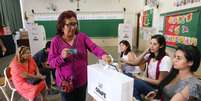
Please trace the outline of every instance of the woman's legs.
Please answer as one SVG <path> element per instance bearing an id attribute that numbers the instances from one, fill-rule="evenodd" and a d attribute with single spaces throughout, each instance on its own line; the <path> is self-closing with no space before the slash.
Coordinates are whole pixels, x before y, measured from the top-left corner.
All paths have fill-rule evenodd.
<path id="1" fill-rule="evenodd" d="M 154 87 L 150 84 L 149 83 L 144 81 L 145 80 L 135 79 L 134 82 L 134 88 L 133 95 L 136 99 L 141 101 L 142 99 L 141 98 L 141 94 L 144 94 L 145 95 L 151 91 L 155 90 L 155 87 Z"/>
<path id="2" fill-rule="evenodd" d="M 73 98 L 73 93 L 71 92 L 72 93 L 61 92 L 61 101 L 74 101 Z"/>
<path id="3" fill-rule="evenodd" d="M 78 88 L 77 87 L 74 93 L 75 97 L 74 95 L 75 101 L 85 101 L 86 99 L 86 92 L 87 84 L 85 85 Z"/>
<path id="4" fill-rule="evenodd" d="M 45 87 L 43 91 L 42 90 L 40 94 L 41 98 L 41 101 L 47 101 L 46 97 L 45 97 L 47 94 Z"/>

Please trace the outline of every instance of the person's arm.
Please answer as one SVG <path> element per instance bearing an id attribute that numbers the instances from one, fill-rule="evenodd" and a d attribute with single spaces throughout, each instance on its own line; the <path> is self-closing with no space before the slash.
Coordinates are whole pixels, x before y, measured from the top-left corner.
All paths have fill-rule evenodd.
<path id="1" fill-rule="evenodd" d="M 24 72 L 20 75 L 24 78 L 41 78 L 41 76 L 37 75 L 33 75 L 26 73 L 28 72 Z"/>
<path id="2" fill-rule="evenodd" d="M 170 101 L 187 101 L 189 97 L 189 87 L 187 86 L 185 86 L 183 90 L 177 93 L 172 97 Z"/>
<path id="3" fill-rule="evenodd" d="M 2 52 L 3 56 L 5 54 L 7 50 L 3 43 L 1 39 L 0 40 L 0 46 L 2 49 L 3 54 Z"/>
<path id="4" fill-rule="evenodd" d="M 39 69 L 36 63 L 32 57 L 30 58 L 32 63 L 35 67 L 36 69 L 36 75 L 31 75 L 32 77 L 44 79 L 47 78 L 41 74 L 40 75 Z"/>
<path id="5" fill-rule="evenodd" d="M 45 68 L 49 68 L 49 66 L 48 61 L 44 61 L 43 63 L 42 61 L 42 66 Z"/>
<path id="6" fill-rule="evenodd" d="M 106 60 L 107 54 L 104 50 L 95 44 L 89 37 L 85 35 L 84 37 L 85 39 L 85 44 L 87 47 L 87 49 L 99 58 L 105 60 Z"/>
<path id="7" fill-rule="evenodd" d="M 128 61 L 132 61 L 136 59 L 137 57 L 135 53 L 133 52 L 129 52 L 128 55 Z"/>
<path id="8" fill-rule="evenodd" d="M 146 59 L 145 61 L 144 56 L 148 53 L 148 49 L 144 51 L 141 55 L 136 58 L 132 60 L 127 61 L 121 60 L 123 62 L 130 65 L 134 65 L 134 66 L 142 64 L 146 62 Z"/>
<path id="9" fill-rule="evenodd" d="M 61 67 L 59 66 L 65 62 L 64 60 L 66 58 L 62 56 L 66 54 L 63 53 L 66 53 L 64 49 L 62 53 L 60 53 L 58 52 L 60 44 L 59 46 L 59 44 L 57 40 L 53 39 L 51 42 L 51 47 L 49 51 L 48 58 L 48 62 L 51 68 L 54 68 Z"/>

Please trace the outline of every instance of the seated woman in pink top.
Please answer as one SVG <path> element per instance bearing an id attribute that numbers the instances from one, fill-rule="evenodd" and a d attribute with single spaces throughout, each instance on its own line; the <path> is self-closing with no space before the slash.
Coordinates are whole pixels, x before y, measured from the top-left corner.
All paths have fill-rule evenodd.
<path id="1" fill-rule="evenodd" d="M 45 78 L 44 76 L 40 75 L 35 62 L 33 58 L 31 57 L 29 48 L 24 46 L 21 46 L 16 53 L 16 56 L 14 58 L 11 62 L 9 66 L 11 69 L 12 81 L 18 93 L 26 99 L 30 101 L 34 101 L 37 96 L 40 95 L 41 97 L 41 101 L 44 101 L 45 99 L 44 93 L 46 85 L 44 80 Z M 42 79 L 39 83 L 35 84 L 35 85 L 28 82 L 27 79 L 29 78 L 38 78 Z"/>
<path id="2" fill-rule="evenodd" d="M 49 53 L 48 60 L 50 67 L 55 68 L 56 68 L 56 81 L 57 85 L 61 90 L 61 100 L 64 101 L 85 101 L 86 92 L 87 84 L 87 73 L 88 57 L 87 50 L 88 50 L 94 54 L 99 58 L 105 60 L 107 56 L 105 51 L 99 47 L 84 33 L 78 31 L 78 22 L 77 17 L 75 12 L 71 11 L 65 11 L 58 17 L 57 26 L 57 34 L 51 41 L 51 45 Z"/>

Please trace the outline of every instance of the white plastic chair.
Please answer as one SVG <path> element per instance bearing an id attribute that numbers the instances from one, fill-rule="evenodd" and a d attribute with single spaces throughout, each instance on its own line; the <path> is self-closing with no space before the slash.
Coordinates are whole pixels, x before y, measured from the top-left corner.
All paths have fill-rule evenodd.
<path id="1" fill-rule="evenodd" d="M 7 82 L 9 87 L 12 91 L 10 101 L 13 101 L 14 95 L 16 91 L 15 87 L 12 85 L 12 81 L 10 80 L 12 75 L 11 76 L 10 69 L 12 68 L 8 67 L 4 69 L 4 73 L 6 84 Z M 9 101 L 9 100 L 8 99 L 8 101 Z"/>
<path id="2" fill-rule="evenodd" d="M 7 84 L 5 79 L 4 78 L 4 82 L 1 86 L 0 84 L 0 89 L 1 89 L 7 101 L 9 101 L 8 95 L 6 93 L 4 89 L 6 87 L 6 83 Z"/>

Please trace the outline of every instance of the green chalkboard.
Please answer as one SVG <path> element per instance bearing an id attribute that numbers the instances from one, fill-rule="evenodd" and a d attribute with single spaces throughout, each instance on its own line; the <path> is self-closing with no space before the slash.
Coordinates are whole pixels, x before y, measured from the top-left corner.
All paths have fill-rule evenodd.
<path id="1" fill-rule="evenodd" d="M 93 37 L 117 37 L 118 35 L 118 25 L 119 23 L 123 23 L 123 19 L 110 19 L 108 20 L 79 20 L 79 25 L 80 31 L 86 33 L 88 36 Z M 46 31 L 47 40 L 48 39 L 50 39 L 55 35 L 56 31 L 56 21 L 34 21 L 40 25 L 43 25 Z"/>

